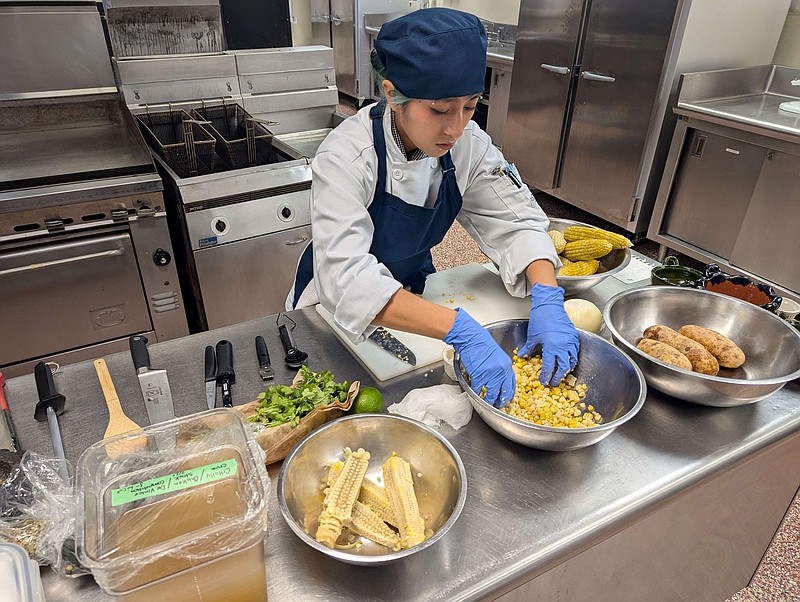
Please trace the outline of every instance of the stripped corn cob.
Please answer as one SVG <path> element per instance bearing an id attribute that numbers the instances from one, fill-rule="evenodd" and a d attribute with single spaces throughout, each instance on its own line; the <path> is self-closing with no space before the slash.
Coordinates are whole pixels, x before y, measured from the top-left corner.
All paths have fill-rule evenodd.
<path id="1" fill-rule="evenodd" d="M 551 230 L 546 232 L 553 242 L 557 255 L 563 251 L 567 241 L 565 239 L 564 235 L 559 231 L 555 230 Z"/>
<path id="2" fill-rule="evenodd" d="M 366 505 L 358 501 L 354 503 L 351 520 L 347 527 L 355 534 L 369 539 L 394 550 L 400 550 L 400 537 L 374 512 Z"/>
<path id="3" fill-rule="evenodd" d="M 581 226 L 571 226 L 566 228 L 563 234 L 566 241 L 570 242 L 587 239 L 598 239 L 605 240 L 611 243 L 613 249 L 623 249 L 632 246 L 632 242 L 624 236 L 603 229 Z"/>
<path id="4" fill-rule="evenodd" d="M 597 239 L 584 239 L 567 243 L 563 252 L 564 256 L 573 261 L 592 259 L 596 259 L 604 256 L 609 253 L 612 249 L 611 243 L 605 240 Z"/>
<path id="5" fill-rule="evenodd" d="M 363 480 L 359 496 L 357 500 L 367 506 L 384 521 L 391 525 L 396 525 L 396 519 L 384 488 L 374 483 L 368 479 Z"/>
<path id="6" fill-rule="evenodd" d="M 339 476 L 340 476 L 344 466 L 344 462 L 343 463 L 340 459 L 330 466 L 326 482 L 328 488 L 332 487 Z"/>
<path id="7" fill-rule="evenodd" d="M 409 548 L 422 542 L 425 538 L 425 524 L 420 514 L 416 497 L 409 463 L 394 454 L 382 466 L 386 492 L 398 523 L 396 526 L 399 530 L 402 548 Z"/>
<path id="8" fill-rule="evenodd" d="M 588 260 L 583 260 L 575 262 L 571 262 L 567 265 L 561 268 L 558 273 L 558 276 L 583 276 L 592 275 L 596 273 L 599 267 L 599 262 L 595 259 Z"/>
<path id="9" fill-rule="evenodd" d="M 370 454 L 361 448 L 354 452 L 349 448 L 345 448 L 345 461 L 341 473 L 326 493 L 323 510 L 319 518 L 319 525 L 315 537 L 317 541 L 328 547 L 333 548 L 344 526 L 350 522 L 353 506 L 358 496 L 363 479 L 367 469 Z"/>

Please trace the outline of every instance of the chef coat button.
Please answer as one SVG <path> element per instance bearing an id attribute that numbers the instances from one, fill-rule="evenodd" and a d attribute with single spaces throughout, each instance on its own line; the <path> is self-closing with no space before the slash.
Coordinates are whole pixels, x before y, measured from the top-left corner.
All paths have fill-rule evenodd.
<path id="1" fill-rule="evenodd" d="M 395 169 L 393 170 L 392 171 L 392 178 L 399 181 L 403 178 L 403 171 L 399 169 Z"/>
<path id="2" fill-rule="evenodd" d="M 438 163 L 438 162 L 435 158 L 431 158 L 429 162 L 430 167 L 431 169 L 435 169 Z"/>

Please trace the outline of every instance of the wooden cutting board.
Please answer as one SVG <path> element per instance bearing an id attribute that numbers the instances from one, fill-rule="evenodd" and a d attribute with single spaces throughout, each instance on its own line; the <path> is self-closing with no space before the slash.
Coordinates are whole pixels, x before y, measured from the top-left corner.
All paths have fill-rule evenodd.
<path id="1" fill-rule="evenodd" d="M 500 320 L 529 317 L 530 307 L 530 298 L 515 298 L 508 294 L 497 272 L 491 264 L 472 263 L 433 274 L 428 277 L 423 298 L 443 306 L 455 308 L 461 307 L 480 323 L 484 325 Z M 388 330 L 413 351 L 417 359 L 417 366 L 410 366 L 368 341 L 356 345 L 349 340 L 342 330 L 335 325 L 332 315 L 318 303 L 316 310 L 331 327 L 338 338 L 362 363 L 378 381 L 384 381 L 414 370 L 431 366 L 442 360 L 442 352 L 445 346 L 442 341 L 391 329 Z"/>

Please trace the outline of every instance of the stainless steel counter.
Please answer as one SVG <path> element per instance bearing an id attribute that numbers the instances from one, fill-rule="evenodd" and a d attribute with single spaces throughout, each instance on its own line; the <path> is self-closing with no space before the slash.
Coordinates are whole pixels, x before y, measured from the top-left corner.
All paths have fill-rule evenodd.
<path id="1" fill-rule="evenodd" d="M 468 496 L 464 512 L 446 537 L 424 552 L 387 567 L 361 568 L 338 563 L 305 546 L 288 528 L 278 510 L 273 482 L 267 561 L 269 600 L 474 600 L 502 596 L 503 600 L 549 599 L 568 588 L 571 599 L 584 599 L 580 592 L 594 592 L 594 599 L 723 599 L 747 584 L 800 483 L 800 385 L 795 381 L 776 394 L 756 404 L 735 408 L 710 408 L 684 403 L 651 390 L 641 413 L 599 444 L 579 451 L 556 453 L 532 450 L 506 440 L 489 429 L 476 414 L 465 429 L 442 431 L 460 453 L 467 470 Z M 152 365 L 167 368 L 178 416 L 203 409 L 203 347 L 224 338 L 233 341 L 237 379 L 233 391 L 235 405 L 252 400 L 261 389 L 252 337 L 265 334 L 276 369 L 276 382 L 288 383 L 291 375 L 280 360 L 282 354 L 273 316 L 150 346 Z M 107 421 L 102 394 L 90 361 L 63 367 L 55 382 L 68 401 L 60 422 L 68 458 L 74 462 L 85 447 L 102 436 Z M 314 370 L 330 368 L 339 379 L 360 379 L 364 385 L 376 385 L 312 308 L 291 313 L 298 325 L 293 334 L 299 347 L 309 352 L 309 366 Z M 42 453 L 53 453 L 46 424 L 34 422 L 35 388 L 32 376 L 9 380 L 6 390 L 22 445 Z M 146 416 L 130 355 L 122 352 L 105 358 L 126 412 L 135 422 L 146 424 Z M 47 600 L 93 601 L 107 599 L 88 577 L 77 581 L 62 579 L 43 568 Z M 440 365 L 379 384 L 387 405 L 401 400 L 409 389 L 448 382 Z M 600 305 L 627 286 L 612 277 L 584 296 Z M 280 465 L 273 465 L 268 472 L 276 480 Z M 528 581 L 527 588 L 503 595 Z"/>

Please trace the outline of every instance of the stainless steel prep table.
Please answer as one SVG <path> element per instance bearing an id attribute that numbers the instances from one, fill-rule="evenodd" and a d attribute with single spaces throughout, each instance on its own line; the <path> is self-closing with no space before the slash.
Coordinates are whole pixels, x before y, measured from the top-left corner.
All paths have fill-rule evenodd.
<path id="1" fill-rule="evenodd" d="M 275 482 L 280 464 L 273 465 L 267 565 L 270 600 L 501 600 L 555 599 L 557 594 L 576 600 L 722 600 L 748 583 L 798 488 L 800 473 L 800 386 L 795 381 L 760 403 L 736 408 L 711 408 L 683 403 L 652 390 L 640 414 L 599 444 L 579 451 L 559 453 L 536 451 L 508 441 L 490 430 L 476 415 L 465 429 L 443 431 L 461 455 L 468 474 L 468 498 L 463 514 L 446 537 L 426 551 L 389 566 L 362 569 L 336 562 L 307 547 L 287 528 L 276 503 Z M 237 379 L 233 389 L 235 405 L 250 401 L 261 390 L 252 338 L 265 334 L 276 371 L 276 382 L 287 383 L 291 375 L 284 365 L 274 316 L 150 346 L 152 365 L 167 368 L 178 416 L 204 409 L 203 349 L 223 338 L 233 341 Z M 100 388 L 90 361 L 62 367 L 55 384 L 68 400 L 60 421 L 67 456 L 74 463 L 83 449 L 103 435 L 107 416 Z M 375 384 L 312 308 L 291 313 L 298 325 L 293 334 L 299 347 L 309 352 L 311 369 L 330 368 L 339 379 L 361 379 L 364 386 Z M 40 453 L 53 454 L 46 425 L 32 420 L 36 396 L 32 376 L 9 380 L 6 390 L 22 445 Z M 129 353 L 117 353 L 106 358 L 125 411 L 136 422 L 146 425 L 146 414 Z M 90 579 L 61 579 L 46 568 L 42 571 L 48 600 L 92 601 L 108 599 Z M 394 379 L 381 386 L 387 405 L 399 401 L 409 389 L 448 382 L 441 366 Z M 627 286 L 611 277 L 585 296 L 599 304 Z"/>

